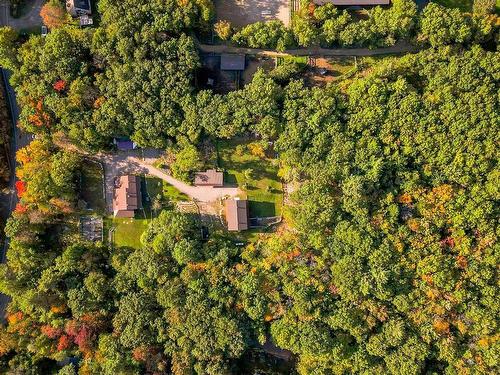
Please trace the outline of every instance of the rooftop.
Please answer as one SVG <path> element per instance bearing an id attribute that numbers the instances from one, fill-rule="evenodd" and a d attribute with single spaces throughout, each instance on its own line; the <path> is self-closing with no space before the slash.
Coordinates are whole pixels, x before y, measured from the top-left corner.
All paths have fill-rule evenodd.
<path id="1" fill-rule="evenodd" d="M 248 200 L 230 199 L 225 200 L 225 207 L 226 219 L 229 231 L 240 231 L 249 229 L 248 210 Z"/>
<path id="2" fill-rule="evenodd" d="M 195 172 L 194 186 L 208 186 L 223 187 L 223 172 L 220 172 L 214 169 L 211 169 L 204 172 Z"/>
<path id="3" fill-rule="evenodd" d="M 140 188 L 140 182 L 139 177 L 131 175 L 127 175 L 121 176 L 116 181 L 113 199 L 113 210 L 116 216 L 121 216 L 118 214 L 122 211 L 126 212 L 133 217 L 133 211 L 142 208 L 142 202 Z"/>
<path id="4" fill-rule="evenodd" d="M 241 71 L 245 70 L 245 55 L 227 54 L 222 54 L 221 57 L 221 62 L 220 69 L 222 70 L 226 70 Z"/>

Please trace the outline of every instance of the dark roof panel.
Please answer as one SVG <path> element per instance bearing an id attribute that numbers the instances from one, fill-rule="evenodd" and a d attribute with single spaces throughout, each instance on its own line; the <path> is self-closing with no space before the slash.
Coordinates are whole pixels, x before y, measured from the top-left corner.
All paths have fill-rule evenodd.
<path id="1" fill-rule="evenodd" d="M 227 54 L 222 54 L 221 57 L 221 70 L 228 70 L 241 71 L 245 69 L 245 55 Z"/>

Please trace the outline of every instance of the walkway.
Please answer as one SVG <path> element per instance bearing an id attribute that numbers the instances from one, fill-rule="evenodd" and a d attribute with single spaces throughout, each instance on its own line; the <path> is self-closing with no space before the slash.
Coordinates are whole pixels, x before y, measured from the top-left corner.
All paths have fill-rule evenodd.
<path id="1" fill-rule="evenodd" d="M 226 53 L 243 54 L 273 57 L 281 57 L 289 55 L 298 56 L 319 56 L 323 57 L 348 56 L 359 56 L 357 57 L 391 54 L 400 54 L 412 52 L 417 52 L 418 48 L 406 42 L 399 42 L 395 45 L 390 47 L 373 49 L 363 48 L 346 48 L 328 49 L 317 47 L 313 47 L 298 49 L 287 50 L 284 52 L 279 52 L 272 50 L 237 47 L 225 45 L 209 45 L 198 43 L 195 37 L 195 40 L 198 47 L 202 52 L 219 54 Z"/>
<path id="2" fill-rule="evenodd" d="M 17 30 L 34 28 L 42 25 L 42 20 L 40 16 L 40 11 L 46 0 L 27 0 L 25 7 L 30 9 L 20 18 L 15 18 L 11 17 L 9 9 L 9 0 L 0 0 L 0 26 L 9 26 Z"/>
<path id="3" fill-rule="evenodd" d="M 237 196 L 240 192 L 238 188 L 230 187 L 215 188 L 211 187 L 192 186 L 176 179 L 166 172 L 155 167 L 152 164 L 156 158 L 157 150 L 144 150 L 145 155 L 141 150 L 134 150 L 132 151 L 112 153 L 101 153 L 97 155 L 97 159 L 103 163 L 105 172 L 106 196 L 106 200 L 108 211 L 112 213 L 112 205 L 114 185 L 114 181 L 117 176 L 128 174 L 147 174 L 162 179 L 174 187 L 194 200 L 200 202 L 215 202 L 221 198 L 228 196 L 232 197 Z"/>

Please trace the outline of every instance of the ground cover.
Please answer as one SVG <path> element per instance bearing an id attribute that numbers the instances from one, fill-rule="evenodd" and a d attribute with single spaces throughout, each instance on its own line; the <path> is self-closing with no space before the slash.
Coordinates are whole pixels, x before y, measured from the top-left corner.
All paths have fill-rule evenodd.
<path id="1" fill-rule="evenodd" d="M 278 166 L 276 160 L 266 155 L 262 155 L 258 156 L 249 150 L 256 144 L 245 140 L 232 140 L 228 141 L 221 141 L 217 143 L 218 161 L 218 166 L 225 171 L 224 178 L 225 184 L 230 185 L 238 185 L 245 193 L 249 201 L 250 217 L 261 217 L 280 216 L 283 197 L 282 184 L 277 174 L 278 170 Z"/>
<path id="2" fill-rule="evenodd" d="M 434 2 L 439 3 L 439 4 L 449 8 L 458 8 L 464 12 L 468 12 L 472 10 L 473 2 L 473 0 L 434 0 Z"/>
<path id="3" fill-rule="evenodd" d="M 175 203 L 179 201 L 186 201 L 190 198 L 179 191 L 174 187 L 160 179 L 151 176 L 147 176 L 141 180 L 143 209 L 136 212 L 135 218 L 121 218 L 107 217 L 106 222 L 108 233 L 111 229 L 112 238 L 114 246 L 119 247 L 124 247 L 139 248 L 142 246 L 140 240 L 142 233 L 146 230 L 149 223 L 152 218 L 157 216 L 158 212 L 153 209 L 152 204 L 158 195 L 165 199 L 165 202 Z"/>

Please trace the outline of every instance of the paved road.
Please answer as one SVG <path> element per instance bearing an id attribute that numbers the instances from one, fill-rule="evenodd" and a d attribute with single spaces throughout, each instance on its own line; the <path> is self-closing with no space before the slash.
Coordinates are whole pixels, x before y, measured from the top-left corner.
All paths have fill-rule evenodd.
<path id="1" fill-rule="evenodd" d="M 202 52 L 219 54 L 224 53 L 245 54 L 272 57 L 281 57 L 290 55 L 297 56 L 336 57 L 334 56 L 359 56 L 357 57 L 391 54 L 399 54 L 411 52 L 417 52 L 419 49 L 406 42 L 399 42 L 395 45 L 391 47 L 373 49 L 363 48 L 347 48 L 327 49 L 318 47 L 314 47 L 299 49 L 286 50 L 285 52 L 277 52 L 273 50 L 259 49 L 239 47 L 224 45 L 209 45 L 198 43 L 195 37 L 194 39 L 198 47 Z"/>
<path id="2" fill-rule="evenodd" d="M 0 0 L 0 26 L 10 26 L 15 29 L 26 29 L 43 25 L 42 24 L 42 20 L 40 16 L 40 11 L 46 0 L 27 0 L 26 9 L 25 14 L 21 17 L 16 19 L 10 16 L 9 5 L 9 0 Z"/>

